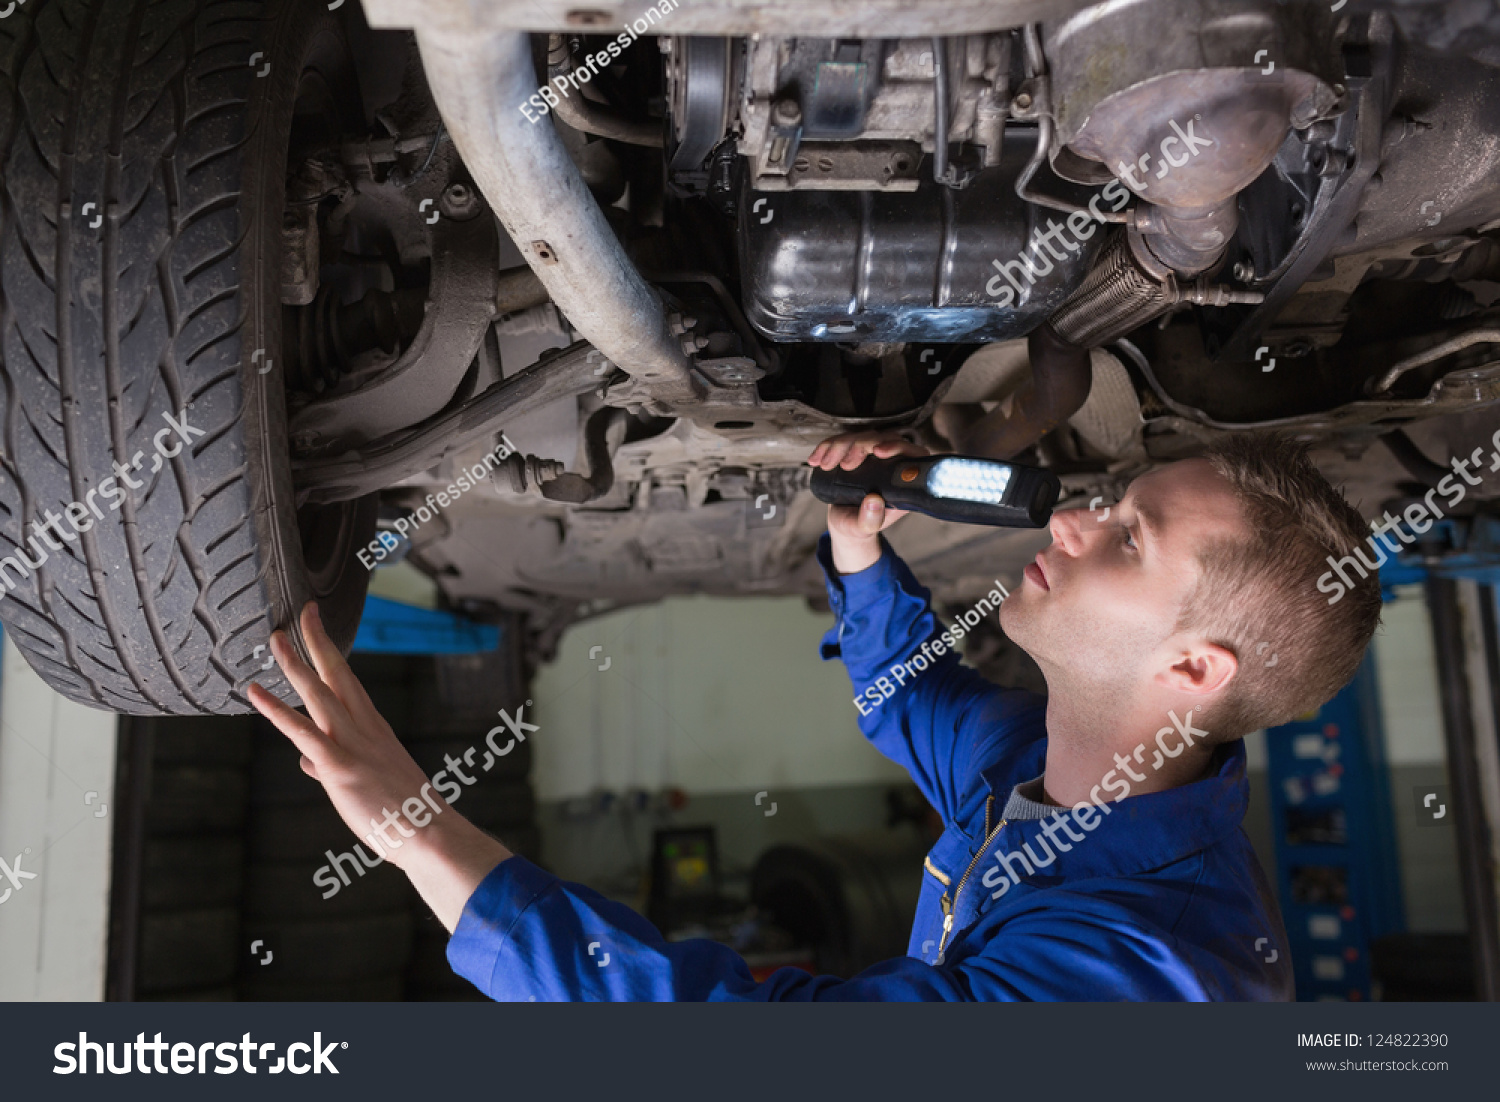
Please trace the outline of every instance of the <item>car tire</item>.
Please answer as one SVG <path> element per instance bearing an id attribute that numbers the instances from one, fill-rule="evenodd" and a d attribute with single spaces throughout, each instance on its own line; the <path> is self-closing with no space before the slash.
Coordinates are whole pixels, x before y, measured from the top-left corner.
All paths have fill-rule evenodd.
<path id="1" fill-rule="evenodd" d="M 296 693 L 266 655 L 270 632 L 285 625 L 305 652 L 294 620 L 305 601 L 316 598 L 331 637 L 345 650 L 353 640 L 368 579 L 353 554 L 374 532 L 374 498 L 298 512 L 294 496 L 281 370 L 280 249 L 291 135 L 364 124 L 354 66 L 337 17 L 324 4 L 282 0 L 128 0 L 106 3 L 63 2 L 22 7 L 0 23 L 0 569 L 0 619 L 39 676 L 72 701 L 130 714 L 218 714 L 250 711 L 244 692 L 251 678 L 293 704 Z"/>

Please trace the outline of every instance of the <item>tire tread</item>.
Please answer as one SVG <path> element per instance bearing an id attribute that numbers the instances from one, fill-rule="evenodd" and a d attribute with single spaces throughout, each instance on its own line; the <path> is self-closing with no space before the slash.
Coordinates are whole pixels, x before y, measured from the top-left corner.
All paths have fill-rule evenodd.
<path id="1" fill-rule="evenodd" d="M 26 546 L 30 522 L 84 498 L 112 473 L 111 463 L 146 456 L 115 515 L 98 495 L 104 517 L 0 596 L 0 616 L 37 672 L 61 694 L 85 704 L 131 713 L 219 714 L 249 710 L 240 688 L 259 671 L 251 656 L 273 629 L 269 550 L 261 544 L 246 419 L 247 301 L 240 285 L 254 226 L 243 180 L 268 93 L 257 91 L 247 56 L 276 39 L 274 5 L 246 0 L 34 0 L 0 25 L 0 558 Z M 192 427 L 206 433 L 152 471 L 153 436 L 184 408 Z M 84 203 L 96 202 L 104 224 L 92 231 L 80 214 Z M 270 691 L 291 695 L 278 670 L 263 675 Z"/>

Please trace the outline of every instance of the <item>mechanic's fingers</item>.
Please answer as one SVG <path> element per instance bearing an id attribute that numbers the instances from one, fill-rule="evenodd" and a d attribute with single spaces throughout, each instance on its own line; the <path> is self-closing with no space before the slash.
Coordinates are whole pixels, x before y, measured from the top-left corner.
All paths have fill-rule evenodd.
<path id="1" fill-rule="evenodd" d="M 875 438 L 865 437 L 853 440 L 847 454 L 843 458 L 840 465 L 846 470 L 851 470 L 857 467 L 871 455 L 874 449 L 881 441 Z"/>
<path id="2" fill-rule="evenodd" d="M 852 442 L 848 437 L 835 437 L 823 443 L 824 451 L 819 464 L 823 470 L 830 470 L 837 467 L 851 446 Z"/>
<path id="3" fill-rule="evenodd" d="M 280 700 L 258 683 L 252 682 L 248 689 L 247 696 L 252 706 L 286 736 L 303 755 L 304 762 L 314 755 L 322 756 L 328 754 L 333 745 L 324 732 L 311 720 Z"/>
<path id="4" fill-rule="evenodd" d="M 869 439 L 852 439 L 849 443 L 849 450 L 845 451 L 843 455 L 837 464 L 846 471 L 852 471 L 870 455 L 870 445 L 875 443 Z"/>
<path id="5" fill-rule="evenodd" d="M 837 468 L 852 470 L 872 455 L 883 458 L 899 455 L 924 456 L 930 453 L 926 449 L 903 438 L 876 431 L 865 431 L 837 435 L 820 442 L 810 454 L 807 463 L 825 470 Z"/>
<path id="6" fill-rule="evenodd" d="M 818 444 L 808 458 L 809 464 L 827 469 L 846 451 L 852 442 L 858 438 L 859 433 L 840 433 L 826 438 Z"/>
<path id="7" fill-rule="evenodd" d="M 296 653 L 284 631 L 278 630 L 271 634 L 272 652 L 283 672 L 301 697 L 311 718 L 325 734 L 332 736 L 336 729 L 347 732 L 353 725 L 352 719 L 339 698 Z"/>
<path id="8" fill-rule="evenodd" d="M 866 496 L 861 504 L 858 519 L 859 530 L 867 535 L 874 535 L 879 533 L 885 520 L 886 508 L 883 499 L 877 494 L 871 493 Z"/>
<path id="9" fill-rule="evenodd" d="M 302 610 L 301 623 L 304 638 L 319 676 L 339 700 L 352 719 L 363 728 L 379 729 L 383 721 L 363 686 L 323 627 L 317 601 L 309 600 Z"/>
<path id="10" fill-rule="evenodd" d="M 919 446 L 884 432 L 867 430 L 836 435 L 819 443 L 808 457 L 808 464 L 827 470 L 839 467 L 850 469 L 861 464 L 871 453 L 884 457 L 896 454 L 927 454 Z"/>

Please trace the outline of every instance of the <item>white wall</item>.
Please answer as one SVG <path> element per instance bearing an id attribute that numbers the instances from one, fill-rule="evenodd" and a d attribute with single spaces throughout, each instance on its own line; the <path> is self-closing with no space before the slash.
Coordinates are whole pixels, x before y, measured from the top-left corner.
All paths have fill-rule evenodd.
<path id="1" fill-rule="evenodd" d="M 19 890 L 0 872 L 0 896 L 13 892 L 0 906 L 0 1001 L 58 1000 L 87 1001 L 103 999 L 107 940 L 117 716 L 69 702 L 40 681 L 7 637 L 0 662 L 0 856 L 8 865 L 20 854 L 22 871 L 35 874 L 35 879 L 22 879 Z"/>
<path id="2" fill-rule="evenodd" d="M 828 614 L 811 612 L 800 598 L 735 599 L 687 597 L 618 612 L 572 627 L 563 637 L 557 661 L 542 668 L 534 683 L 535 714 L 543 729 L 535 736 L 535 783 L 539 799 L 553 800 L 605 789 L 680 787 L 695 793 L 905 781 L 905 772 L 882 757 L 860 735 L 849 681 L 840 661 L 822 662 L 817 643 L 833 621 Z"/>
<path id="3" fill-rule="evenodd" d="M 1397 587 L 1398 598 L 1384 605 L 1381 628 L 1375 637 L 1374 648 L 1388 761 L 1392 766 L 1442 764 L 1446 758 L 1431 631 L 1421 585 Z"/>
<path id="4" fill-rule="evenodd" d="M 1448 784 L 1443 724 L 1431 630 L 1422 586 L 1397 586 L 1397 599 L 1384 604 L 1381 627 L 1373 643 L 1390 776 L 1390 793 L 1396 826 L 1407 928 L 1414 932 L 1450 932 L 1464 930 L 1465 920 L 1455 838 L 1451 823 L 1436 824 L 1417 814 L 1417 793 Z"/>

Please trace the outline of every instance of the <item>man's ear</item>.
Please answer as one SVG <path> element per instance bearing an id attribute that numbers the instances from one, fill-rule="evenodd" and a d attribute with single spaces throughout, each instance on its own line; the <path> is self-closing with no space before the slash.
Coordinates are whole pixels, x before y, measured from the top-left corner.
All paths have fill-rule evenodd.
<path id="1" fill-rule="evenodd" d="M 1168 668 L 1158 673 L 1157 680 L 1166 687 L 1177 692 L 1207 696 L 1227 687 L 1238 673 L 1238 661 L 1235 655 L 1223 646 L 1199 639 L 1193 641 L 1181 650 Z"/>

